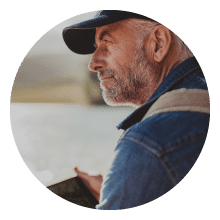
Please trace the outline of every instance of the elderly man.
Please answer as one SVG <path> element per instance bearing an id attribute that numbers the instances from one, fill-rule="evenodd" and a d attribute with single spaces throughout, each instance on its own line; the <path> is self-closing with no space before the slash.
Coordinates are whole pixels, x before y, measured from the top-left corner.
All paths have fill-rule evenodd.
<path id="1" fill-rule="evenodd" d="M 207 92 L 207 87 L 204 76 L 200 67 L 190 50 L 175 34 L 165 27 L 149 18 L 129 12 L 119 11 L 99 11 L 94 18 L 64 29 L 63 36 L 67 45 L 73 52 L 81 54 L 93 54 L 89 67 L 93 71 L 97 72 L 99 77 L 104 99 L 108 105 L 115 106 L 121 105 L 132 106 L 138 108 L 119 125 L 118 129 L 125 130 L 116 147 L 112 163 L 102 183 L 102 176 L 91 176 L 76 169 L 77 174 L 83 181 L 99 201 L 96 209 L 123 209 L 137 206 L 151 201 L 166 193 L 183 179 L 197 159 L 202 149 L 207 133 L 209 121 L 209 106 Z"/>

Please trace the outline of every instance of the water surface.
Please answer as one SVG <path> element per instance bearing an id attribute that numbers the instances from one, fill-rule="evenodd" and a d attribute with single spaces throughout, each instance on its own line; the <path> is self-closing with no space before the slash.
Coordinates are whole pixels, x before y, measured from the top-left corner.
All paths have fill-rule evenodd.
<path id="1" fill-rule="evenodd" d="M 123 131 L 116 129 L 116 126 L 130 114 L 134 110 L 131 108 L 101 106 L 103 107 L 80 106 L 69 104 L 31 104 L 11 103 L 11 123 L 15 141 L 19 151 L 24 161 L 32 172 L 43 184 L 47 186 L 75 176 L 74 167 L 78 166 L 80 170 L 90 173 L 91 175 L 101 173 L 103 176 L 110 163 L 114 149 L 119 138 Z"/>

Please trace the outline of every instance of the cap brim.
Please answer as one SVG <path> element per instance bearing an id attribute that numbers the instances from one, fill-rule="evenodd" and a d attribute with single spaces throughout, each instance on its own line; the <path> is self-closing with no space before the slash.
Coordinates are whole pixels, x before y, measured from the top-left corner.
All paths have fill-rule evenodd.
<path id="1" fill-rule="evenodd" d="M 93 47 L 95 40 L 95 30 L 94 28 L 90 29 L 80 29 L 68 28 L 70 29 L 65 29 L 63 32 L 63 38 L 68 48 L 72 51 L 78 54 L 89 54 L 94 53 L 95 49 L 94 45 Z"/>
<path id="2" fill-rule="evenodd" d="M 118 21 L 117 16 L 114 21 L 114 19 L 109 20 L 107 16 L 103 16 L 95 18 L 94 18 L 90 20 L 82 22 L 66 28 L 63 31 L 63 38 L 68 48 L 72 51 L 79 54 L 89 54 L 94 53 L 95 49 L 94 45 L 95 41 L 95 28 L 98 27 L 110 24 L 115 22 Z"/>

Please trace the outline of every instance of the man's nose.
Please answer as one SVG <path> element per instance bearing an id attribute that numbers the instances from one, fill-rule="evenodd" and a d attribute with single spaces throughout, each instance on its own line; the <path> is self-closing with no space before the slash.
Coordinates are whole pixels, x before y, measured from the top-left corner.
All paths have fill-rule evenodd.
<path id="1" fill-rule="evenodd" d="M 103 51 L 102 51 L 98 49 L 97 49 L 94 53 L 89 64 L 89 68 L 90 70 L 95 72 L 99 72 L 105 68 L 106 63 L 104 58 L 104 54 Z"/>

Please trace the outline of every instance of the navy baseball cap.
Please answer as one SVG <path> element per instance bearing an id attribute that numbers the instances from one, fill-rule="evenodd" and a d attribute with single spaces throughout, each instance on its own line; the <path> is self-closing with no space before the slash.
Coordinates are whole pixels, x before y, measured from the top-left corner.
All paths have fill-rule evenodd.
<path id="1" fill-rule="evenodd" d="M 89 54 L 94 53 L 95 49 L 94 45 L 95 41 L 95 28 L 103 26 L 119 21 L 130 18 L 136 18 L 149 20 L 153 21 L 155 21 L 151 19 L 142 15 L 130 12 L 115 10 L 101 10 L 103 11 L 98 11 L 92 19 L 81 22 L 65 28 L 63 31 L 63 38 L 68 48 L 72 51 L 78 54 Z"/>

